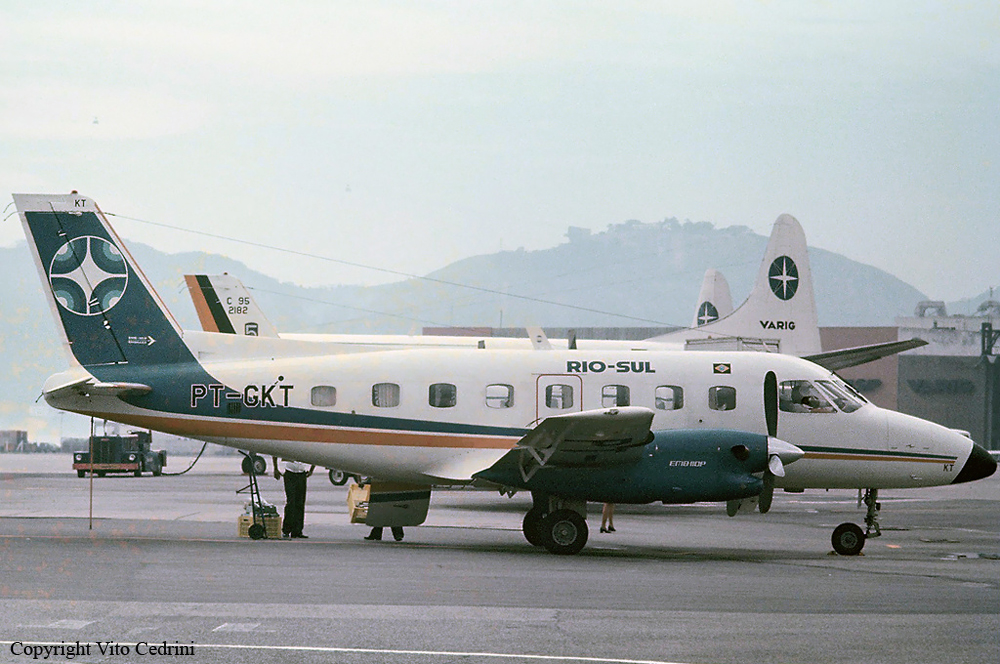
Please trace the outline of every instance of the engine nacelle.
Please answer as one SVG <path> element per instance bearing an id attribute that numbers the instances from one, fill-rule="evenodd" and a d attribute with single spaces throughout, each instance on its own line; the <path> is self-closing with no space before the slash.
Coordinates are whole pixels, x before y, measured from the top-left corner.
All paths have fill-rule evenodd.
<path id="1" fill-rule="evenodd" d="M 657 501 L 668 503 L 717 502 L 756 496 L 763 490 L 763 480 L 754 473 L 761 474 L 768 465 L 768 437 L 762 434 L 727 430 L 675 430 L 655 432 L 653 441 L 646 445 L 641 458 L 633 463 L 611 467 L 571 468 L 541 467 L 526 483 L 519 478 L 505 478 L 504 484 L 560 497 L 590 501 L 641 504 Z"/>

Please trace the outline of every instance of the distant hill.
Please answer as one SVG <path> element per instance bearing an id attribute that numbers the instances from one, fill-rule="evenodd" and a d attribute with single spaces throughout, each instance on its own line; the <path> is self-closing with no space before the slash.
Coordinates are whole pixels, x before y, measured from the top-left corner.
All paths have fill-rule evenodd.
<path id="1" fill-rule="evenodd" d="M 230 272 L 245 281 L 280 330 L 319 332 L 419 332 L 422 327 L 445 325 L 505 327 L 532 325 L 559 327 L 690 325 L 703 272 L 712 266 L 723 271 L 732 289 L 734 303 L 740 303 L 749 293 L 768 239 L 742 226 L 718 228 L 707 222 L 693 223 L 671 219 L 658 223 L 624 222 L 597 233 L 570 227 L 565 244 L 537 251 L 514 250 L 467 258 L 428 275 L 429 279 L 413 279 L 373 287 L 345 286 L 305 288 L 268 277 L 226 257 L 202 253 L 165 254 L 143 244 L 129 243 L 130 249 L 184 328 L 200 327 L 182 279 L 182 274 Z M 57 440 L 59 416 L 43 402 L 34 404 L 46 377 L 66 366 L 28 249 L 23 245 L 0 249 L 0 276 L 9 286 L 0 304 L 0 390 L 0 428 L 28 428 L 31 440 Z M 888 273 L 823 250 L 810 249 L 820 325 L 892 325 L 896 316 L 910 314 L 925 295 Z M 73 431 L 67 424 L 63 433 L 79 435 L 80 417 L 66 415 L 75 422 Z M 463 283 L 483 290 L 460 288 L 442 282 Z"/>

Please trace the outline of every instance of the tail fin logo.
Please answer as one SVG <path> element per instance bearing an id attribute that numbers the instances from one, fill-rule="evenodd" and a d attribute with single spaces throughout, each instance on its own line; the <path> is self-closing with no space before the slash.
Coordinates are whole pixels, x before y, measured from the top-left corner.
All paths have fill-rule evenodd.
<path id="1" fill-rule="evenodd" d="M 718 310 L 714 304 L 709 301 L 705 301 L 699 306 L 697 318 L 698 327 L 715 321 L 719 319 L 719 315 Z"/>
<path id="2" fill-rule="evenodd" d="M 108 311 L 120 301 L 128 283 L 128 270 L 123 256 L 115 246 L 105 239 L 93 236 L 84 236 L 73 239 L 62 246 L 53 257 L 49 270 L 49 281 L 55 299 L 64 309 L 83 316 L 92 316 Z"/>
<path id="3" fill-rule="evenodd" d="M 769 269 L 769 283 L 772 290 L 779 299 L 787 301 L 791 299 L 795 294 L 797 290 L 799 280 L 799 276 L 797 268 L 793 260 L 787 256 L 779 256 L 772 263 Z"/>

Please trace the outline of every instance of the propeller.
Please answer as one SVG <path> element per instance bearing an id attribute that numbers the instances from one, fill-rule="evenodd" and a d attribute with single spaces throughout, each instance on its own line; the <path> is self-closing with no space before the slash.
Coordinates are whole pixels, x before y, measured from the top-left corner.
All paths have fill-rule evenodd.
<path id="1" fill-rule="evenodd" d="M 773 371 L 768 371 L 765 376 L 763 388 L 764 413 L 767 432 L 767 451 L 768 457 L 767 466 L 763 474 L 763 488 L 760 494 L 754 498 L 731 500 L 727 502 L 727 514 L 734 517 L 741 509 L 746 510 L 751 509 L 754 501 L 760 513 L 768 513 L 773 500 L 775 477 L 785 477 L 785 464 L 791 463 L 802 457 L 804 453 L 800 448 L 777 438 L 778 410 L 779 410 L 777 377 Z"/>
<path id="2" fill-rule="evenodd" d="M 780 457 L 772 447 L 772 440 L 777 439 L 778 408 L 778 393 L 776 376 L 774 372 L 768 371 L 765 376 L 763 390 L 764 411 L 768 438 L 768 464 L 763 477 L 764 487 L 759 497 L 758 506 L 759 512 L 763 514 L 768 512 L 772 504 L 774 488 L 775 477 L 784 477 L 785 473 L 784 466 Z"/>

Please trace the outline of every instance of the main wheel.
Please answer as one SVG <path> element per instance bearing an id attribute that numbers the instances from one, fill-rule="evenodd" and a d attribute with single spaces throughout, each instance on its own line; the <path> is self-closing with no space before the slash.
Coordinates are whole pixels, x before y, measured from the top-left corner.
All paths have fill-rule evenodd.
<path id="1" fill-rule="evenodd" d="M 254 454 L 253 459 L 253 464 L 254 471 L 256 475 L 264 475 L 267 469 L 267 465 L 266 460 L 262 457 Z"/>
<path id="2" fill-rule="evenodd" d="M 832 544 L 834 549 L 838 554 L 846 556 L 855 556 L 860 554 L 866 541 L 866 536 L 862 529 L 856 524 L 848 522 L 842 524 L 835 528 L 832 535 Z"/>
<path id="3" fill-rule="evenodd" d="M 545 515 L 543 511 L 539 508 L 532 508 L 526 514 L 523 520 L 522 529 L 526 540 L 533 546 L 543 546 L 545 541 L 545 536 L 542 529 L 542 525 Z"/>
<path id="4" fill-rule="evenodd" d="M 344 486 L 348 481 L 350 476 L 342 470 L 334 469 L 330 469 L 328 475 L 331 483 L 336 486 Z"/>
<path id="5" fill-rule="evenodd" d="M 543 546 L 552 553 L 563 555 L 574 555 L 584 548 L 588 538 L 588 529 L 585 519 L 575 511 L 564 509 L 560 509 L 546 516 L 543 520 L 541 529 L 544 536 Z"/>

